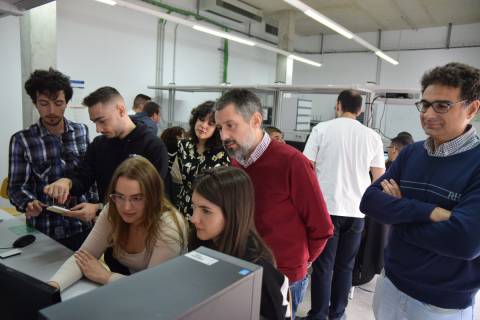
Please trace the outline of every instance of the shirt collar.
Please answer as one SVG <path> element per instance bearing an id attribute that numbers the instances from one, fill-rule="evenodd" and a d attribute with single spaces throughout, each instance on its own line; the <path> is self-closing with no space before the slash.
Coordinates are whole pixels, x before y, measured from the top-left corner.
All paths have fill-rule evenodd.
<path id="1" fill-rule="evenodd" d="M 480 144 L 480 139 L 477 134 L 475 128 L 469 124 L 465 133 L 454 139 L 444 143 L 435 148 L 433 140 L 431 137 L 427 138 L 424 143 L 424 147 L 427 151 L 430 156 L 439 157 L 445 157 L 457 154 L 471 149 L 475 147 Z"/>
<path id="2" fill-rule="evenodd" d="M 43 137 L 51 134 L 49 132 L 48 130 L 43 124 L 41 120 L 42 119 L 39 119 L 36 124 L 38 130 L 41 137 Z M 74 128 L 71 122 L 65 118 L 63 118 L 64 122 L 64 129 L 65 127 L 64 133 L 74 131 Z"/>
<path id="3" fill-rule="evenodd" d="M 237 160 L 242 166 L 246 168 L 255 162 L 261 157 L 268 147 L 271 141 L 271 140 L 270 136 L 266 133 L 264 131 L 263 137 L 261 141 L 256 147 L 248 159 L 243 159 Z"/>

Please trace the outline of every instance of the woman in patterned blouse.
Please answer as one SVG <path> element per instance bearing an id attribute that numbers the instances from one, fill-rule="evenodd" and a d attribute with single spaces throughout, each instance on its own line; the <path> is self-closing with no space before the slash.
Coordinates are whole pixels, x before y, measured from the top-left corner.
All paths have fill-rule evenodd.
<path id="1" fill-rule="evenodd" d="M 186 215 L 192 215 L 192 206 L 191 202 L 193 182 L 198 175 L 202 174 L 205 170 L 220 166 L 229 166 L 230 161 L 223 147 L 218 130 L 216 129 L 214 115 L 214 101 L 206 101 L 191 111 L 191 117 L 189 123 L 190 128 L 189 133 L 189 138 L 179 141 L 178 146 L 174 168 L 178 165 L 177 169 L 180 173 L 182 184 L 181 189 L 178 195 L 176 204 L 180 212 Z"/>

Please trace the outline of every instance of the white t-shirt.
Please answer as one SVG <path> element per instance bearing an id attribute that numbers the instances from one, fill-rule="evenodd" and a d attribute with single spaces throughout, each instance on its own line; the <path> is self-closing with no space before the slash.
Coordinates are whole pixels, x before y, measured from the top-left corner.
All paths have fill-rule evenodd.
<path id="1" fill-rule="evenodd" d="M 305 146 L 304 155 L 310 160 L 315 162 L 316 175 L 326 202 L 328 210 L 331 215 L 363 218 L 364 216 L 359 209 L 359 205 L 364 192 L 371 183 L 369 172 L 371 167 L 385 168 L 383 146 L 380 136 L 373 130 L 353 119 L 341 117 L 336 119 L 320 123 L 314 127 Z"/>

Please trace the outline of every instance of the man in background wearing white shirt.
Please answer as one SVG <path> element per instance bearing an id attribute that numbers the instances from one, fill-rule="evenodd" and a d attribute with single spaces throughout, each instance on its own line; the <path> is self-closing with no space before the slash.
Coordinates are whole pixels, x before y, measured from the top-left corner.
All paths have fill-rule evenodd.
<path id="1" fill-rule="evenodd" d="M 359 209 L 360 200 L 365 190 L 372 183 L 368 172 L 371 172 L 374 180 L 380 177 L 385 171 L 384 155 L 382 142 L 380 136 L 376 132 L 357 121 L 356 117 L 360 114 L 362 105 L 362 98 L 360 94 L 352 90 L 344 90 L 338 97 L 336 105 L 336 119 L 320 123 L 313 128 L 305 147 L 304 154 L 313 164 L 335 228 L 333 238 L 329 239 L 323 252 L 313 263 L 311 295 L 312 306 L 307 319 L 313 320 L 340 319 L 345 319 L 345 310 L 348 303 L 348 294 L 352 284 L 352 272 L 356 256 L 361 240 L 361 236 L 364 225 L 364 216 Z"/>

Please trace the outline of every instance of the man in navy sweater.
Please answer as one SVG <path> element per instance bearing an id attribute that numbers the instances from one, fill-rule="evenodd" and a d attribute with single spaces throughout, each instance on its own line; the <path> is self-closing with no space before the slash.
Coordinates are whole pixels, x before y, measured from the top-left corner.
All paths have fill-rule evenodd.
<path id="1" fill-rule="evenodd" d="M 429 71 L 422 77 L 422 100 L 416 103 L 420 116 L 421 125 L 428 136 L 426 140 L 405 147 L 384 176 L 366 190 L 360 206 L 362 212 L 383 223 L 392 225 L 388 246 L 385 251 L 385 271 L 377 282 L 373 306 L 376 319 L 388 320 L 405 319 L 473 319 L 473 302 L 480 285 L 480 139 L 475 130 L 469 123 L 475 116 L 480 106 L 480 70 L 460 63 L 450 63 Z"/>

